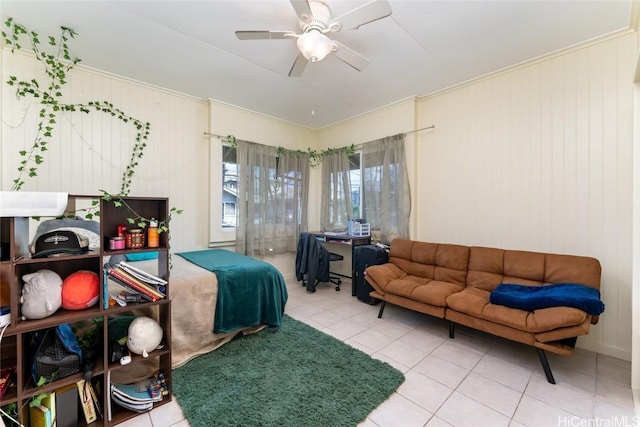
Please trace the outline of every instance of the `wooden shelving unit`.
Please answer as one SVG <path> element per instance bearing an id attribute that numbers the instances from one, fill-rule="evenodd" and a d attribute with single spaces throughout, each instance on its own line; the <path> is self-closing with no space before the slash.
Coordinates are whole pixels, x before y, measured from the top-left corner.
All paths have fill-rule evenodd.
<path id="1" fill-rule="evenodd" d="M 93 323 L 102 325 L 102 349 L 98 352 L 92 371 L 91 381 L 96 384 L 103 415 L 89 425 L 116 425 L 140 414 L 111 403 L 107 378 L 152 361 L 164 374 L 170 392 L 162 401 L 155 403 L 154 408 L 172 400 L 171 355 L 171 302 L 169 298 L 169 283 L 166 287 L 166 298 L 157 301 L 132 304 L 123 307 L 109 306 L 103 266 L 113 254 L 124 255 L 137 252 L 158 251 L 157 270 L 151 272 L 169 282 L 169 250 L 168 233 L 161 233 L 159 248 L 109 250 L 109 238 L 116 235 L 118 225 L 127 223 L 127 218 L 139 216 L 165 221 L 169 216 L 168 198 L 124 197 L 125 205 L 118 207 L 98 196 L 70 195 L 67 209 L 67 213 L 81 217 L 83 209 L 99 209 L 100 214 L 93 219 L 100 222 L 100 247 L 85 254 L 43 258 L 31 258 L 28 247 L 34 230 L 29 230 L 31 219 L 18 217 L 0 218 L 0 241 L 2 248 L 0 263 L 0 278 L 4 283 L 2 293 L 10 292 L 11 324 L 5 329 L 0 346 L 0 367 L 16 366 L 16 382 L 0 402 L 0 408 L 16 402 L 18 409 L 18 417 L 21 424 L 29 426 L 28 401 L 38 394 L 56 390 L 83 380 L 83 372 L 61 378 L 39 387 L 34 384 L 30 374 L 29 341 L 34 332 L 66 323 L 73 325 Z M 45 319 L 27 320 L 21 318 L 22 276 L 42 269 L 54 270 L 62 279 L 79 270 L 88 270 L 97 273 L 100 279 L 100 294 L 98 304 L 83 310 L 66 310 L 62 307 Z M 110 360 L 109 321 L 120 316 L 137 316 L 141 313 L 153 317 L 163 329 L 163 348 L 150 353 L 148 358 L 132 354 L 132 363 L 125 365 Z M 80 404 L 77 425 L 86 425 Z M 111 405 L 111 420 L 106 409 Z"/>

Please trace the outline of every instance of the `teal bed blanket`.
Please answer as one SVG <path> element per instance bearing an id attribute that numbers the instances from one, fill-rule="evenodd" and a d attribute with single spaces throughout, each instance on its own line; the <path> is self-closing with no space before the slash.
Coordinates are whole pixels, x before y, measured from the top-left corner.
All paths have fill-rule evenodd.
<path id="1" fill-rule="evenodd" d="M 281 273 L 272 265 L 263 261 L 223 249 L 211 249 L 178 253 L 177 255 L 202 268 L 215 273 L 218 281 L 218 293 L 214 321 L 214 333 L 221 333 L 232 332 L 239 329 L 258 325 L 281 326 L 285 306 L 288 296 L 286 285 Z"/>

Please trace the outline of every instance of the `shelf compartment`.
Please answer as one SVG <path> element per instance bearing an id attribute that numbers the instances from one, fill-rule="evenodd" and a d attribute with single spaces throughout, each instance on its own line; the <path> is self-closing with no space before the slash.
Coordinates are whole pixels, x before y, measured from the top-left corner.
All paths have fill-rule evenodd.
<path id="1" fill-rule="evenodd" d="M 149 219 L 154 218 L 159 221 L 166 221 L 168 213 L 168 198 L 135 197 L 127 197 L 122 199 L 122 206 L 116 206 L 113 202 L 101 200 L 101 234 L 106 238 L 117 236 L 117 230 L 119 225 L 124 225 L 128 228 L 139 228 L 135 222 L 132 225 L 128 220 L 141 217 Z M 160 233 L 159 238 L 159 248 L 168 248 L 168 240 L 167 233 Z M 144 250 L 153 250 L 158 248 L 151 248 L 145 247 Z M 145 244 L 147 243 L 145 238 Z"/>
<path id="2" fill-rule="evenodd" d="M 102 322 L 94 322 L 90 319 L 82 320 L 76 318 L 70 324 L 76 336 L 80 335 L 79 344 L 83 335 L 93 328 L 99 328 L 99 333 L 98 338 L 99 346 L 93 355 L 93 365 L 88 373 L 84 373 L 85 363 L 84 358 L 80 364 L 78 372 L 49 382 L 41 386 L 37 386 L 32 377 L 31 372 L 33 361 L 32 357 L 35 352 L 32 342 L 34 331 L 22 334 L 22 346 L 24 358 L 21 372 L 22 374 L 21 394 L 24 398 L 28 398 L 33 395 L 54 390 L 58 388 L 66 386 L 70 384 L 74 384 L 87 376 L 91 378 L 95 378 L 103 376 L 105 372 L 104 353 L 102 350 L 103 344 L 103 336 L 104 330 Z M 88 355 L 83 354 L 83 358 Z"/>
<path id="3" fill-rule="evenodd" d="M 166 347 L 161 350 L 152 351 L 147 359 L 139 355 L 132 355 L 133 359 L 130 364 L 114 367 L 108 367 L 111 377 L 110 384 L 131 384 L 152 377 L 159 370 L 163 372 L 166 381 L 169 389 L 169 395 L 163 396 L 162 400 L 153 404 L 153 409 L 172 401 L 171 384 L 170 349 Z M 120 406 L 111 400 L 112 414 L 112 423 L 119 423 L 136 416 L 139 413 Z"/>
<path id="4" fill-rule="evenodd" d="M 7 388 L 3 397 L 0 401 L 0 406 L 15 402 L 17 399 L 17 394 L 18 380 L 17 373 L 19 368 L 17 354 L 18 356 L 17 341 L 17 336 L 5 336 L 2 338 L 0 350 L 0 369 L 9 369 L 14 368 L 13 378 L 10 380 L 12 385 Z"/>
<path id="5" fill-rule="evenodd" d="M 110 425 L 119 424 L 133 418 L 137 417 L 140 413 L 126 409 L 111 401 L 112 415 Z M 152 410 L 155 409 L 172 401 L 172 395 L 170 394 L 164 397 L 162 401 L 154 403 Z"/>

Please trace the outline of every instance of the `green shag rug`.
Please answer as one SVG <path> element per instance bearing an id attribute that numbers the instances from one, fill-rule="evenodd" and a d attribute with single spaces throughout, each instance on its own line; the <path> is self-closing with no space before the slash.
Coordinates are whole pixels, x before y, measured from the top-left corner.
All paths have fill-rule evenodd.
<path id="1" fill-rule="evenodd" d="M 237 338 L 214 351 L 196 358 L 179 368 L 173 370 L 173 393 L 192 427 L 227 426 L 280 426 L 313 427 L 355 426 L 395 391 L 404 380 L 404 375 L 393 367 L 303 323 L 285 315 L 281 328 L 269 328 L 257 333 Z"/>

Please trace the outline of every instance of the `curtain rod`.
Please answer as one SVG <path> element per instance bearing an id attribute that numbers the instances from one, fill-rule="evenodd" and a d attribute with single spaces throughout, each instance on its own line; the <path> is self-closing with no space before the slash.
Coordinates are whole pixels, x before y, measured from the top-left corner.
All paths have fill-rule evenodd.
<path id="1" fill-rule="evenodd" d="M 432 126 L 425 127 L 418 129 L 406 132 L 404 132 L 404 135 L 406 135 L 422 131 L 424 130 L 435 129 L 435 125 L 430 125 Z M 204 135 L 206 136 L 210 136 L 215 137 L 221 139 L 227 138 L 230 136 L 224 136 L 212 133 L 206 132 L 205 130 Z"/>
<path id="2" fill-rule="evenodd" d="M 402 133 L 396 134 L 397 135 L 402 135 L 406 136 L 406 135 L 430 129 L 435 129 L 435 125 L 430 125 L 432 126 L 425 127 L 418 129 Z M 355 144 L 352 146 L 358 149 L 362 149 L 366 143 L 361 143 L 359 144 Z M 394 136 L 396 135 L 391 135 Z"/>
<path id="3" fill-rule="evenodd" d="M 224 136 L 212 133 L 206 132 L 205 130 L 204 134 L 205 136 L 209 136 L 216 137 L 221 139 L 229 137 L 230 136 Z"/>
<path id="4" fill-rule="evenodd" d="M 435 129 L 435 125 L 430 125 L 432 126 L 425 127 L 411 131 L 405 132 L 404 134 L 406 135 L 418 132 L 425 130 L 431 129 Z"/>

